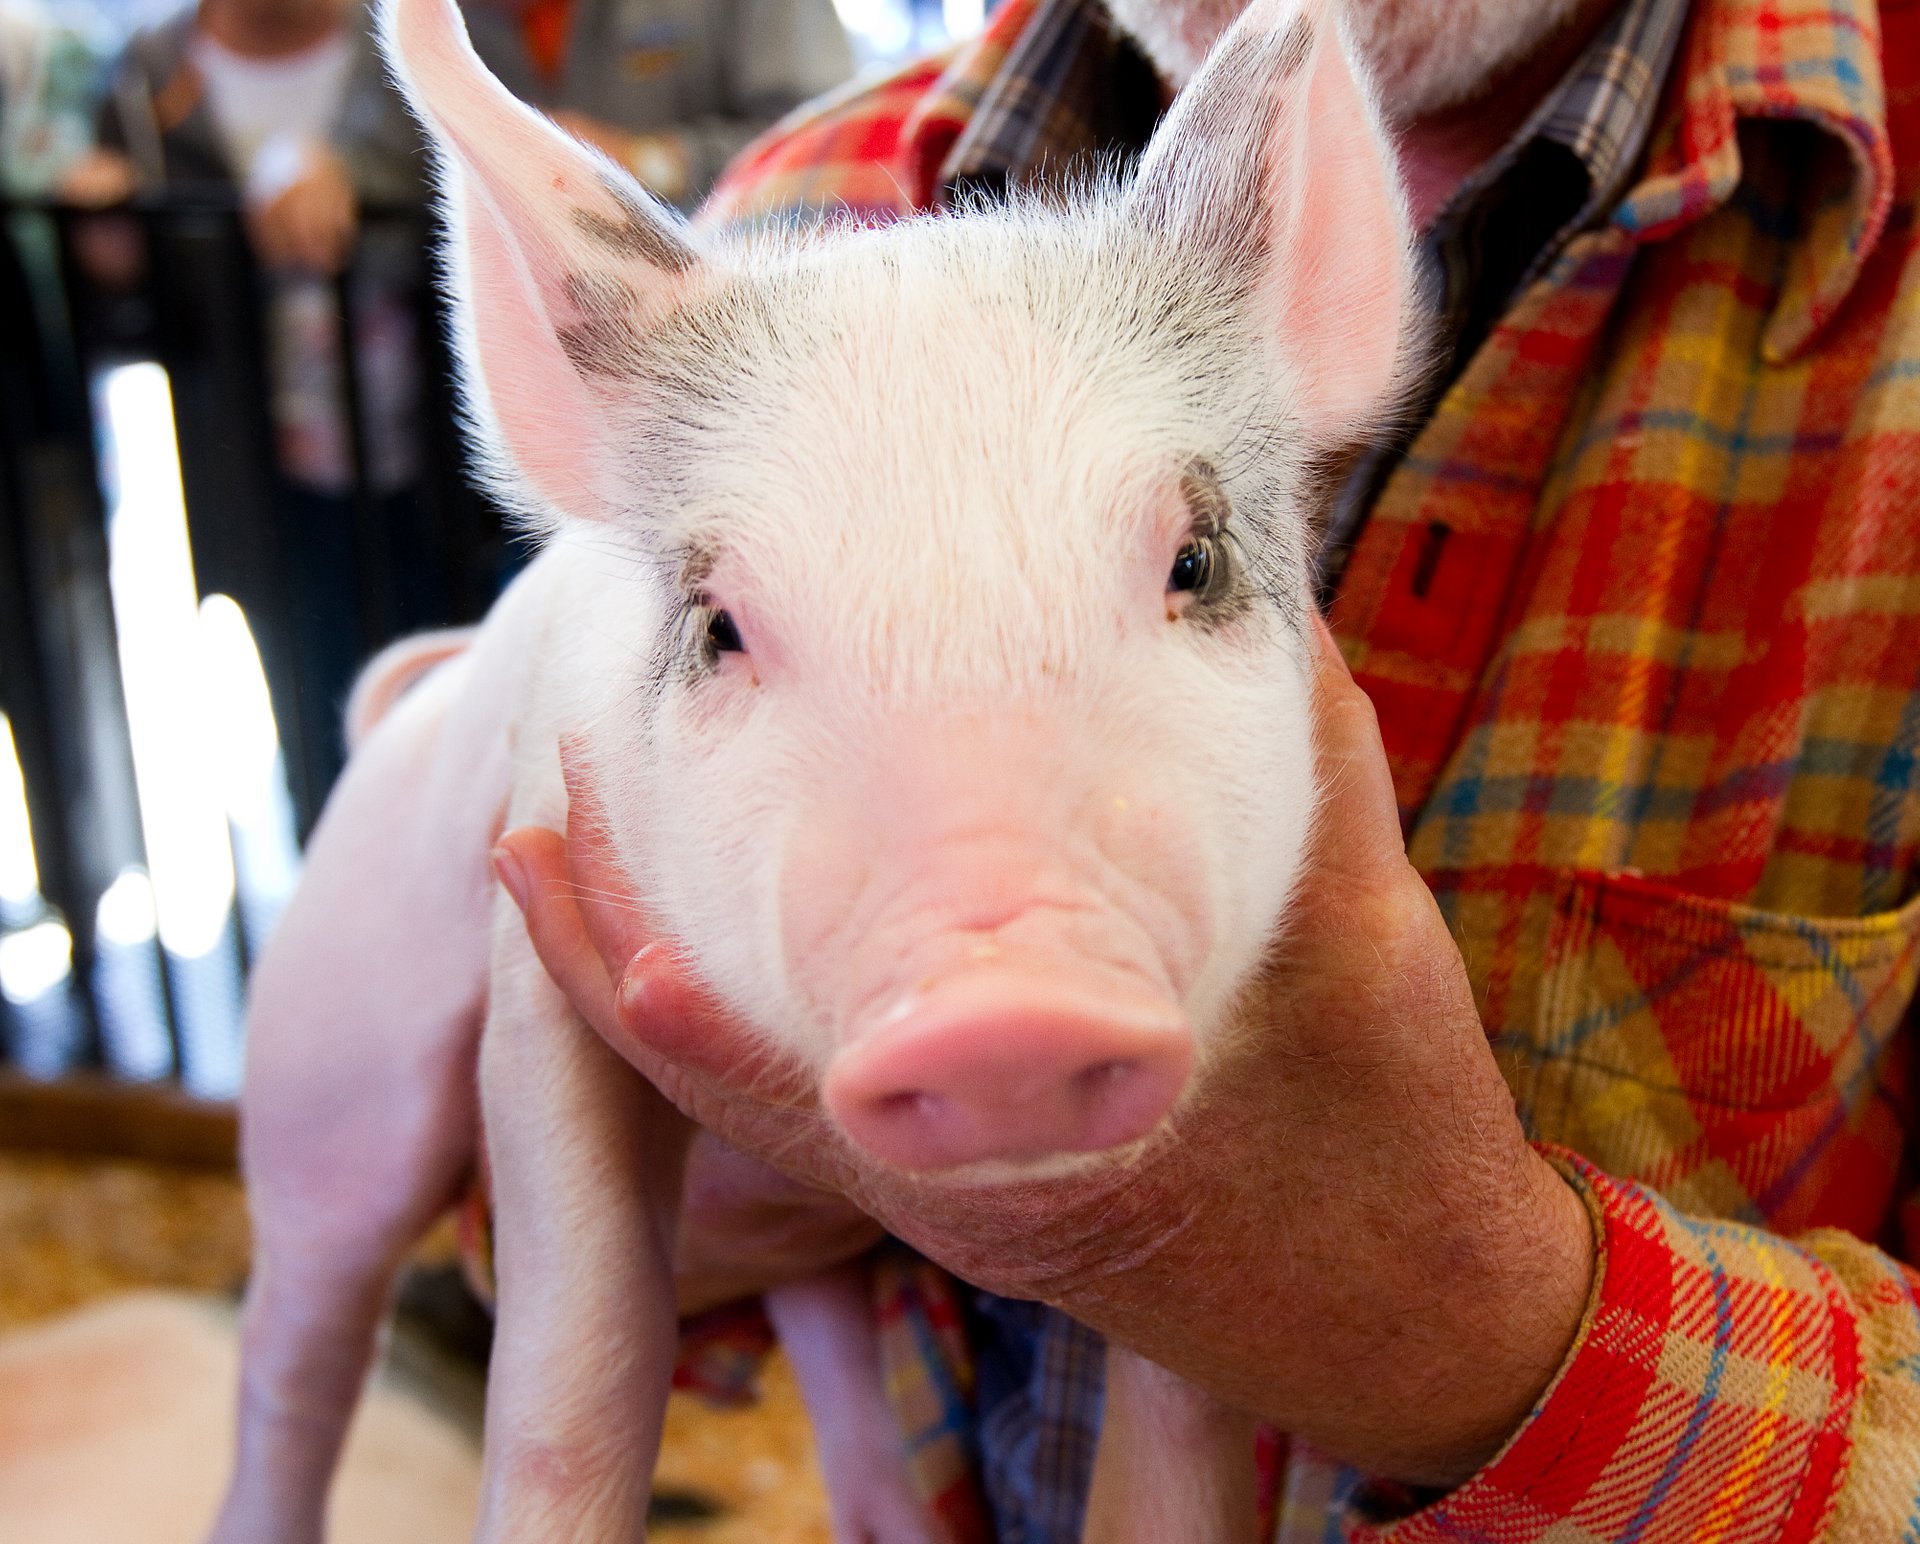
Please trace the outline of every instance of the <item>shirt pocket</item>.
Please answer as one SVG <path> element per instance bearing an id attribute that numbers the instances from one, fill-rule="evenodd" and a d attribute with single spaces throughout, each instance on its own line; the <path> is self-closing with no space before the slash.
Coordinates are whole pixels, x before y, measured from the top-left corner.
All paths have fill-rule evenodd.
<path id="1" fill-rule="evenodd" d="M 1909 1123 L 1907 1088 L 1911 1048 L 1902 1032 L 1920 975 L 1920 897 L 1895 911 L 1858 919 L 1798 917 L 1695 896 L 1635 875 L 1575 873 L 1561 881 L 1547 943 L 1534 1025 L 1501 1047 L 1523 1116 L 1533 1136 L 1579 1150 L 1609 1172 L 1649 1183 L 1686 1210 L 1793 1230 L 1830 1224 L 1873 1238 L 1883 1230 L 1902 1173 Z"/>

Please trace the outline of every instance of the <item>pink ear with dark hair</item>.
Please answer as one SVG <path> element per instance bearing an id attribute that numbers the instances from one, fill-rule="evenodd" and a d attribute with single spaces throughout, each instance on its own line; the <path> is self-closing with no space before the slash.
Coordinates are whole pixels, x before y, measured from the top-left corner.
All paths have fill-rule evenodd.
<path id="1" fill-rule="evenodd" d="M 475 56 L 454 0 L 386 0 L 380 16 L 384 49 L 412 104 L 438 143 L 454 232 L 452 256 L 467 385 L 488 453 L 505 483 L 537 520 L 560 514 L 601 520 L 622 512 L 627 486 L 599 387 L 611 381 L 637 392 L 629 373 L 639 342 L 697 283 L 699 264 L 677 215 L 652 199 L 630 177 L 509 94 Z"/>
<path id="2" fill-rule="evenodd" d="M 1356 72 L 1330 6 L 1322 0 L 1253 0 L 1177 100 L 1146 154 L 1133 194 L 1134 205 L 1177 237 L 1244 269 L 1252 316 L 1301 375 L 1297 409 L 1310 434 L 1332 440 L 1361 429 L 1391 398 L 1403 366 L 1414 288 L 1411 234 L 1391 145 L 1368 89 Z"/>

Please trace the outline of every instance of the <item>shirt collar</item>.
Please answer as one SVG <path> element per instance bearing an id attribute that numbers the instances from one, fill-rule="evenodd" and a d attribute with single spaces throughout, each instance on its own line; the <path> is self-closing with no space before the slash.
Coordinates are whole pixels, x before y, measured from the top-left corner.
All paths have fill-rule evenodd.
<path id="1" fill-rule="evenodd" d="M 1114 28 L 1100 0 L 1018 0 L 998 14 L 990 31 L 1002 36 L 996 67 L 984 75 L 963 55 L 950 75 L 957 91 L 973 90 L 974 108 L 940 165 L 936 181 L 943 202 L 971 192 L 999 193 L 1014 185 L 1055 178 L 1112 153 L 1142 150 L 1160 113 L 1159 83 L 1152 68 L 1138 50 Z M 1002 25 L 1013 11 L 1020 12 L 1016 28 Z"/>
<path id="2" fill-rule="evenodd" d="M 1553 164 L 1555 182 L 1568 182 L 1559 228 L 1539 231 L 1540 245 L 1514 279 L 1515 291 L 1546 267 L 1573 233 L 1593 223 L 1616 205 L 1648 144 L 1687 15 L 1688 0 L 1624 0 L 1563 77 L 1501 149 L 1463 181 L 1426 235 L 1430 251 L 1464 243 L 1487 207 L 1504 193 L 1503 184 L 1520 174 L 1521 159 L 1543 143 L 1567 152 Z M 1525 175 L 1536 179 L 1543 175 L 1540 158 L 1531 159 Z"/>
<path id="3" fill-rule="evenodd" d="M 927 208 L 942 202 L 954 149 L 976 116 L 982 100 L 1005 69 L 1009 55 L 1017 48 L 1042 0 L 1004 0 L 978 35 L 953 49 L 938 78 L 902 124 L 902 141 L 909 147 L 907 173 L 914 208 Z"/>
<path id="4" fill-rule="evenodd" d="M 1763 341 L 1768 358 L 1781 362 L 1802 350 L 1844 303 L 1888 221 L 1895 185 L 1881 47 L 1879 0 L 1696 0 L 1693 21 L 1681 49 L 1680 99 L 1653 138 L 1645 174 L 1617 208 L 1613 223 L 1648 241 L 1672 234 L 1726 204 L 1742 178 L 1738 128 L 1743 121 L 1794 119 L 1813 124 L 1843 146 L 1845 170 L 1831 187 L 1813 192 L 1806 224 Z"/>
<path id="5" fill-rule="evenodd" d="M 1653 130 L 1642 177 L 1620 195 L 1638 157 L 1634 121 L 1661 97 L 1643 45 L 1686 7 L 1663 0 L 1629 0 L 1624 13 L 1639 16 L 1642 31 L 1612 26 L 1529 127 L 1572 149 L 1589 169 L 1597 209 L 1618 199 L 1611 222 L 1648 242 L 1673 233 L 1725 204 L 1741 179 L 1738 127 L 1743 120 L 1803 119 L 1820 127 L 1846 148 L 1845 196 L 1819 202 L 1770 324 L 1765 345 L 1770 358 L 1787 359 L 1804 347 L 1844 302 L 1888 220 L 1895 184 L 1882 64 L 1879 0 L 1694 0 L 1678 46 L 1679 66 Z M 1003 185 L 1102 148 L 1098 137 L 1110 122 L 1098 104 L 1114 95 L 1105 65 L 1130 46 L 1115 36 L 1097 0 L 1007 0 L 982 34 L 958 53 L 907 129 L 923 153 L 916 181 L 932 196 L 970 185 Z"/>
<path id="6" fill-rule="evenodd" d="M 1689 0 L 1628 0 L 1605 25 L 1558 88 L 1550 94 L 1516 138 L 1516 143 L 1537 137 L 1562 145 L 1577 158 L 1587 174 L 1590 189 L 1580 218 L 1582 224 L 1618 201 L 1648 143 L 1687 15 Z"/>

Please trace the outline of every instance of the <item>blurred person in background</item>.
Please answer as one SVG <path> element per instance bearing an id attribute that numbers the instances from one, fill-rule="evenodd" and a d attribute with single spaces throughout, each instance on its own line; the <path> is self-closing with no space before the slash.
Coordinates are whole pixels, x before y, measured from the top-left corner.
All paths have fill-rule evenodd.
<path id="1" fill-rule="evenodd" d="M 422 141 L 377 57 L 363 0 L 203 0 L 131 37 L 113 71 L 101 109 L 101 141 L 124 156 L 137 189 L 169 209 L 147 223 L 147 249 L 131 263 L 94 263 L 95 277 L 130 282 L 150 259 L 148 292 L 174 381 L 195 556 L 203 590 L 227 588 L 261 624 L 286 614 L 285 639 L 261 638 L 282 720 L 297 720 L 288 759 L 302 766 L 298 803 L 311 814 L 342 761 L 340 709 L 360 661 L 387 636 L 447 621 L 443 576 L 417 492 L 420 469 L 418 290 L 425 280 L 425 164 Z M 237 204 L 261 276 L 262 328 L 251 330 L 246 265 L 219 223 L 180 218 L 180 211 Z M 257 451 L 260 390 L 268 397 L 266 450 Z M 238 465 L 249 457 L 272 464 L 263 477 Z M 343 345 L 342 316 L 351 317 L 351 357 Z"/>
<path id="2" fill-rule="evenodd" d="M 93 116 L 102 59 L 93 39 L 77 27 L 58 25 L 30 0 L 0 0 L 0 193 L 13 198 L 52 198 L 71 204 L 98 205 L 122 201 L 132 189 L 131 170 L 122 157 L 95 146 Z"/>
<path id="3" fill-rule="evenodd" d="M 753 138 L 793 106 L 844 83 L 854 70 L 851 49 L 831 0 L 466 0 L 467 22 L 476 49 L 488 66 L 517 96 L 546 110 L 565 128 L 624 165 L 657 196 L 686 210 L 697 205 L 724 165 Z"/>
<path id="4" fill-rule="evenodd" d="M 326 274 L 339 273 L 352 253 L 361 203 L 419 205 L 424 193 L 420 142 L 402 103 L 386 81 L 359 0 L 201 0 L 158 25 L 134 34 L 114 70 L 103 111 L 102 140 L 127 155 L 141 188 L 178 191 L 238 190 L 244 202 L 251 233 L 264 263 Z"/>

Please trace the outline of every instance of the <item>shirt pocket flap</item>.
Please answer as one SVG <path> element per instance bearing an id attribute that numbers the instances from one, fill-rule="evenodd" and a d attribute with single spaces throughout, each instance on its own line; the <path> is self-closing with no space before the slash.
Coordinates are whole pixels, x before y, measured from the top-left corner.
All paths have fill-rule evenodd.
<path id="1" fill-rule="evenodd" d="M 1797 917 L 1692 895 L 1635 875 L 1575 873 L 1562 880 L 1547 946 L 1534 1028 L 1500 1048 L 1528 1127 L 1537 1138 L 1573 1147 L 1613 1173 L 1647 1182 L 1687 1209 L 1787 1229 L 1833 1224 L 1873 1237 L 1882 1230 L 1907 1137 L 1907 1048 L 1899 1035 L 1920 978 L 1920 897 L 1898 910 L 1858 919 Z"/>

